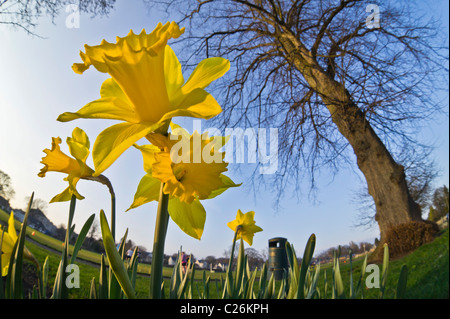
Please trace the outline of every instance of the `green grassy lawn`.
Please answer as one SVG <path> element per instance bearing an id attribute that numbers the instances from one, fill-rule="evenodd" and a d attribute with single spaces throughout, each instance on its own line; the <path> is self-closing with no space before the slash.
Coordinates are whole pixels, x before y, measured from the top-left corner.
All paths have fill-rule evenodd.
<path id="1" fill-rule="evenodd" d="M 413 252 L 399 259 L 390 261 L 385 294 L 384 298 L 394 298 L 401 267 L 405 264 L 408 268 L 408 275 L 407 288 L 405 298 L 418 299 L 424 299 L 449 298 L 449 228 L 442 231 L 434 241 L 420 247 Z M 340 264 L 341 273 L 346 290 L 346 296 L 349 296 L 350 270 L 350 263 Z M 318 286 L 323 292 L 324 282 L 323 278 L 325 270 L 327 272 L 328 284 L 328 291 L 330 291 L 331 265 L 325 265 L 321 270 L 321 277 Z M 352 263 L 353 277 L 354 284 L 360 275 L 363 259 L 361 258 Z M 364 298 L 378 298 L 380 293 L 379 290 L 374 288 L 370 289 L 364 288 Z M 379 265 L 381 273 L 382 265 Z"/>
<path id="2" fill-rule="evenodd" d="M 422 246 L 412 253 L 400 259 L 390 261 L 385 298 L 394 298 L 400 270 L 404 263 L 408 268 L 408 282 L 405 298 L 424 299 L 449 298 L 449 232 L 448 227 L 431 243 Z M 80 289 L 71 289 L 70 298 L 88 298 L 91 278 L 95 277 L 98 284 L 100 267 L 86 264 L 81 261 L 77 263 L 80 269 Z M 49 278 L 49 290 L 53 284 L 60 258 L 59 254 L 48 251 L 28 241 L 26 245 L 42 265 L 48 255 L 50 263 Z M 352 270 L 354 283 L 360 277 L 363 258 L 353 261 L 351 268 L 349 263 L 341 263 L 340 267 L 347 298 L 349 294 L 350 270 Z M 139 271 L 141 275 L 137 275 L 136 292 L 139 298 L 147 298 L 150 282 L 148 275 L 151 270 L 151 266 L 146 264 L 139 264 Z M 27 235 L 40 243 L 58 251 L 62 251 L 62 242 L 35 230 L 35 236 L 30 236 L 33 230 L 28 228 Z M 324 277 L 326 272 L 328 283 L 328 298 L 331 293 L 331 264 L 322 266 L 318 286 L 323 297 L 325 284 Z M 217 292 L 215 280 L 219 281 L 226 274 L 206 272 L 206 276 L 211 276 L 210 293 L 211 298 L 220 298 L 220 293 Z M 83 250 L 79 254 L 79 259 L 99 264 L 101 256 L 95 253 Z M 163 274 L 165 280 L 166 296 L 170 285 L 170 277 L 173 271 L 172 267 L 164 267 Z M 379 298 L 379 288 L 363 289 L 364 298 Z M 194 287 L 198 284 L 199 289 L 202 289 L 201 279 L 203 275 L 203 270 L 196 270 L 194 279 L 196 280 Z M 0 210 L 0 220 L 6 221 L 9 215 Z M 193 292 L 194 298 L 198 296 L 196 288 Z M 16 221 L 16 230 L 20 228 L 20 223 Z"/>
<path id="3" fill-rule="evenodd" d="M 70 296 L 73 298 L 86 298 L 89 296 L 90 282 L 94 276 L 98 285 L 99 277 L 99 267 L 101 258 L 100 254 L 87 250 L 81 249 L 78 254 L 77 258 L 80 271 L 80 289 L 72 289 Z M 26 245 L 28 249 L 32 252 L 41 265 L 44 263 L 46 257 L 48 256 L 49 260 L 49 290 L 53 285 L 60 259 L 60 254 L 49 251 L 27 240 Z M 150 285 L 150 280 L 148 276 L 151 272 L 151 265 L 140 263 L 138 266 L 138 273 L 142 275 L 137 277 L 136 286 L 136 292 L 139 298 L 147 298 Z M 27 227 L 27 237 L 58 252 L 62 252 L 63 246 L 63 242 L 29 227 Z M 164 267 L 163 274 L 167 295 L 170 284 L 168 278 L 172 277 L 173 267 Z M 211 281 L 216 280 L 220 280 L 220 276 L 225 274 L 207 271 L 207 275 L 211 276 Z M 7 222 L 10 215 L 0 209 L 0 221 Z M 204 272 L 197 270 L 195 274 L 195 280 L 201 280 Z M 21 225 L 20 221 L 15 220 L 15 225 L 16 231 L 20 230 Z M 81 261 L 85 261 L 96 264 L 96 266 L 88 265 Z M 69 246 L 69 252 L 73 250 L 73 246 Z M 213 282 L 210 287 L 216 287 Z M 198 295 L 195 289 L 194 296 Z"/>
<path id="4" fill-rule="evenodd" d="M 40 232 L 29 227 L 27 227 L 27 237 L 33 240 L 52 249 L 62 252 L 63 246 L 63 242 L 59 240 L 47 235 Z M 76 258 L 79 259 L 94 263 L 100 265 L 101 258 L 101 254 L 90 251 L 81 248 Z M 150 274 L 151 268 L 150 264 L 144 264 L 142 263 L 138 265 L 138 272 L 144 274 Z M 0 220 L 6 224 L 10 215 L 0 209 Z M 162 275 L 166 277 L 170 277 L 172 273 L 172 268 L 166 266 Z M 19 220 L 15 220 L 15 225 L 16 231 L 20 231 L 21 224 Z M 212 273 L 212 278 L 219 278 L 220 275 Z M 69 248 L 69 255 L 73 250 L 72 244 Z M 31 234 L 34 232 L 34 235 Z"/>
<path id="5" fill-rule="evenodd" d="M 72 288 L 70 291 L 70 298 L 89 298 L 90 284 L 91 280 L 95 277 L 98 289 L 99 275 L 99 267 L 97 266 L 89 265 L 82 262 L 77 262 L 80 272 L 80 288 Z M 49 278 L 48 283 L 49 287 L 47 289 L 51 290 L 53 286 L 58 266 L 60 259 L 60 255 L 48 251 L 28 241 L 26 245 L 42 266 L 47 255 L 49 259 Z M 138 298 L 148 298 L 150 283 L 150 277 L 141 273 L 142 274 L 137 276 L 136 285 L 136 291 Z M 169 279 L 174 269 L 170 267 L 164 267 L 163 273 L 165 282 L 166 296 L 169 293 L 170 281 Z M 200 280 L 203 275 L 202 271 L 197 270 L 195 274 L 195 279 Z M 214 291 L 211 296 L 217 298 L 218 296 L 215 290 L 215 285 L 213 282 L 210 287 L 214 289 Z M 212 273 L 211 279 L 220 278 L 220 273 Z M 140 266 L 145 266 L 146 269 L 151 270 L 149 265 L 140 264 Z M 195 298 L 198 294 L 195 288 L 193 292 Z M 209 271 L 206 272 L 209 276 Z"/>
<path id="6" fill-rule="evenodd" d="M 434 299 L 435 298 L 449 298 L 449 232 L 448 228 L 440 234 L 440 236 L 431 243 L 424 245 L 420 247 L 412 253 L 398 260 L 392 261 L 389 269 L 390 275 L 388 278 L 388 289 L 386 293 L 389 296 L 393 296 L 395 288 L 398 278 L 401 266 L 405 263 L 408 267 L 408 280 L 407 289 L 405 297 L 410 298 Z"/>
<path id="7" fill-rule="evenodd" d="M 58 251 L 62 251 L 63 247 L 63 242 L 59 240 L 28 227 L 26 233 L 28 237 L 50 248 Z M 101 258 L 100 254 L 95 253 L 87 250 L 82 249 L 78 254 L 78 258 L 100 264 L 100 258 Z M 10 215 L 2 210 L 0 210 L 0 219 L 6 224 Z M 21 222 L 15 219 L 15 225 L 16 231 L 19 231 L 21 226 Z M 73 247 L 69 247 L 71 253 Z M 34 232 L 34 235 L 31 234 Z"/>

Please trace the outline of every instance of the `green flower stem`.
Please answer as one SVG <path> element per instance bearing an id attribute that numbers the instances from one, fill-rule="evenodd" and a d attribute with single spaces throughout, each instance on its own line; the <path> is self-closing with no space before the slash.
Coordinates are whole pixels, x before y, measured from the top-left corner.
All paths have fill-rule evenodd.
<path id="1" fill-rule="evenodd" d="M 161 299 L 161 287 L 163 278 L 162 274 L 163 270 L 164 252 L 165 241 L 169 219 L 168 209 L 168 205 L 169 195 L 163 193 L 164 183 L 161 183 L 158 206 L 154 237 L 152 261 L 150 284 L 150 298 L 155 299 Z"/>
<path id="2" fill-rule="evenodd" d="M 111 233 L 114 240 L 115 238 L 115 233 L 116 215 L 115 217 L 116 203 L 115 194 L 113 193 L 111 193 Z"/>
<path id="3" fill-rule="evenodd" d="M 110 222 L 111 226 L 111 232 L 113 239 L 115 239 L 115 235 L 116 215 L 116 199 L 114 190 L 111 183 L 107 177 L 103 175 L 99 175 L 99 176 L 92 177 L 94 176 L 89 176 L 83 177 L 83 179 L 95 181 L 107 186 L 108 189 L 110 193 L 111 199 L 111 218 Z"/>
<path id="4" fill-rule="evenodd" d="M 229 270 L 231 270 L 232 263 L 234 258 L 234 254 L 236 242 L 238 234 L 242 227 L 240 225 L 236 228 L 233 240 L 231 253 L 230 260 L 228 267 Z"/>
<path id="5" fill-rule="evenodd" d="M 233 240 L 231 252 L 228 266 L 226 274 L 227 277 L 226 284 L 223 290 L 222 299 L 224 299 L 227 292 L 229 297 L 233 296 L 233 291 L 234 287 L 232 277 L 232 267 L 234 256 L 235 247 L 238 234 L 241 229 L 242 225 L 241 227 L 240 225 L 236 228 Z"/>
<path id="6" fill-rule="evenodd" d="M 62 250 L 61 259 L 55 280 L 53 290 L 52 299 L 68 299 L 68 289 L 65 283 L 67 275 L 65 271 L 68 262 L 69 248 L 69 244 L 73 229 L 72 228 L 72 224 L 74 217 L 75 210 L 76 204 L 76 196 L 72 195 L 70 203 L 69 213 L 65 239 L 64 244 L 64 249 Z"/>

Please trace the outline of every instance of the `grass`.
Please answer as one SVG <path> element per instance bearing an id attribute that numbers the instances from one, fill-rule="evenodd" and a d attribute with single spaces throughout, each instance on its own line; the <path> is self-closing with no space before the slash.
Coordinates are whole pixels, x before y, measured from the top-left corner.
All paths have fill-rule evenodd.
<path id="1" fill-rule="evenodd" d="M 413 252 L 401 258 L 390 261 L 385 294 L 384 298 L 390 299 L 395 297 L 396 288 L 401 268 L 405 264 L 408 268 L 408 275 L 407 288 L 405 298 L 414 299 L 436 299 L 449 298 L 449 229 L 447 228 L 441 232 L 437 238 L 432 242 L 424 245 L 420 247 Z M 349 296 L 350 268 L 349 262 L 340 265 L 343 281 L 346 287 L 346 295 Z M 363 260 L 360 258 L 352 263 L 353 276 L 354 283 L 361 274 L 361 268 Z M 324 281 L 323 278 L 325 270 L 327 272 L 328 284 L 328 288 L 330 285 L 331 271 L 331 265 L 327 265 L 321 268 L 321 278 L 318 285 L 323 292 Z M 379 294 L 379 289 L 371 288 L 363 291 L 365 298 L 378 298 Z M 380 274 L 382 266 L 380 263 Z"/>
<path id="2" fill-rule="evenodd" d="M 50 236 L 33 229 L 31 227 L 27 227 L 27 237 L 49 248 L 62 252 L 63 246 L 63 242 Z M 78 254 L 77 259 L 78 259 L 94 263 L 100 265 L 101 254 L 87 250 L 81 249 Z M 138 265 L 138 272 L 144 274 L 150 274 L 151 270 L 151 266 L 148 264 L 144 264 L 142 263 Z M 0 220 L 7 224 L 9 216 L 10 215 L 0 209 Z M 163 277 L 170 277 L 172 274 L 172 268 L 166 266 L 163 271 Z M 21 226 L 21 222 L 15 219 L 15 227 L 16 231 L 19 231 Z M 216 274 L 212 273 L 212 278 L 219 278 L 220 274 Z M 69 248 L 69 252 L 71 253 L 73 249 L 72 244 Z M 31 234 L 34 232 L 34 235 Z"/>
<path id="3" fill-rule="evenodd" d="M 101 254 L 83 249 L 81 249 L 78 254 L 77 258 L 80 271 L 80 289 L 71 289 L 70 298 L 86 298 L 89 296 L 90 282 L 94 276 L 98 286 L 99 278 L 99 267 L 101 258 Z M 61 255 L 40 247 L 27 239 L 26 245 L 42 266 L 44 262 L 47 255 L 49 259 L 49 290 L 53 285 L 55 276 L 60 261 Z M 63 242 L 48 235 L 42 233 L 27 226 L 27 237 L 51 249 L 61 253 L 63 249 Z M 136 292 L 139 298 L 147 298 L 150 284 L 150 280 L 148 276 L 151 272 L 151 265 L 142 263 L 138 264 L 138 275 L 136 283 Z M 172 277 L 173 267 L 163 267 L 163 276 L 165 280 L 166 293 L 170 285 L 168 278 Z M 220 280 L 221 275 L 225 277 L 225 273 L 211 273 L 207 270 L 207 275 L 211 276 L 211 281 L 216 280 Z M 0 219 L 5 225 L 8 222 L 9 214 L 0 209 Z M 202 271 L 197 270 L 194 279 L 201 280 L 203 275 Z M 15 227 L 16 231 L 20 231 L 21 222 L 15 219 Z M 86 264 L 80 261 L 85 261 L 96 264 L 96 266 Z M 73 246 L 69 246 L 69 251 L 73 251 Z M 196 289 L 193 296 L 197 295 Z M 210 286 L 215 288 L 214 283 Z M 212 296 L 216 296 L 213 292 Z"/>
<path id="4" fill-rule="evenodd" d="M 400 269 L 402 264 L 406 264 L 409 270 L 408 283 L 405 298 L 421 298 L 425 299 L 444 298 L 449 298 L 449 232 L 448 228 L 440 234 L 440 236 L 431 243 L 422 246 L 412 253 L 402 259 L 393 261 L 390 268 L 392 275 L 388 280 L 388 284 L 392 287 L 392 281 L 397 281 Z"/>
<path id="5" fill-rule="evenodd" d="M 33 239 L 41 244 L 58 251 L 62 251 L 63 247 L 63 242 L 50 236 L 33 229 L 31 227 L 27 227 L 26 233 L 28 237 Z M 99 264 L 100 262 L 101 255 L 97 253 L 82 249 L 78 254 L 78 257 L 81 259 Z M 0 220 L 7 224 L 9 214 L 0 209 Z M 15 221 L 15 227 L 16 231 L 20 231 L 21 223 L 17 218 Z M 69 249 L 73 249 L 72 245 Z M 34 232 L 34 235 L 31 234 Z"/>
<path id="6" fill-rule="evenodd" d="M 70 290 L 69 298 L 80 299 L 88 298 L 90 289 L 90 281 L 95 277 L 98 289 L 99 275 L 99 267 L 86 264 L 82 262 L 77 262 L 80 272 L 80 288 L 74 288 Z M 60 259 L 60 255 L 46 250 L 35 244 L 27 241 L 26 245 L 42 266 L 44 262 L 47 255 L 49 259 L 49 280 L 47 289 L 51 291 L 54 283 L 54 279 L 56 275 L 57 269 Z M 139 298 L 148 298 L 150 283 L 150 276 L 141 274 L 137 276 L 135 291 L 138 297 Z M 166 293 L 167 296 L 170 284 L 170 280 L 169 279 L 172 274 L 173 268 L 169 267 L 164 267 L 163 274 L 164 272 L 164 277 Z M 202 271 L 197 270 L 195 276 L 196 281 L 202 279 Z M 221 277 L 219 273 L 212 273 L 211 280 Z M 193 290 L 194 298 L 198 295 L 196 289 Z M 212 292 L 212 297 L 218 297 L 217 292 Z M 215 285 L 212 283 L 211 287 L 215 290 Z M 150 265 L 146 265 L 150 269 Z"/>
<path id="7" fill-rule="evenodd" d="M 410 254 L 399 259 L 390 261 L 385 298 L 394 298 L 399 275 L 402 265 L 408 265 L 408 283 L 405 297 L 416 299 L 432 299 L 449 298 L 449 232 L 448 227 L 432 242 L 422 246 Z M 80 289 L 71 289 L 70 298 L 88 298 L 91 278 L 95 277 L 98 284 L 99 271 L 98 267 L 79 262 L 80 276 Z M 48 255 L 50 263 L 49 276 L 49 286 L 52 287 L 60 257 L 60 255 L 44 249 L 28 241 L 26 245 L 42 265 Z M 139 273 L 136 283 L 136 291 L 139 298 L 147 298 L 149 289 L 150 281 L 148 276 L 151 266 L 146 264 L 139 264 Z M 360 275 L 363 258 L 354 261 L 351 268 L 349 263 L 341 263 L 340 267 L 347 297 L 349 294 L 350 268 L 353 272 L 354 283 Z M 62 242 L 35 230 L 35 235 L 31 236 L 32 229 L 30 227 L 27 231 L 28 236 L 41 243 L 58 251 L 62 251 Z M 328 298 L 331 290 L 331 264 L 321 266 L 321 273 L 318 287 L 323 295 L 325 285 L 324 276 L 325 271 L 328 281 Z M 214 281 L 224 277 L 225 273 L 211 273 L 207 270 L 206 275 L 211 277 L 210 292 L 211 298 L 219 298 L 221 294 L 217 290 Z M 83 250 L 79 254 L 79 259 L 99 264 L 100 254 Z M 169 279 L 173 271 L 172 267 L 165 267 L 163 271 L 167 296 L 170 283 Z M 363 290 L 364 298 L 379 298 L 379 289 L 372 288 Z M 194 279 L 198 281 L 198 289 L 202 289 L 201 279 L 203 275 L 203 270 L 196 270 Z M 8 214 L 0 210 L 0 220 L 7 221 Z M 198 295 L 195 287 L 193 293 L 194 299 Z M 20 228 L 20 223 L 16 221 L 16 229 Z"/>

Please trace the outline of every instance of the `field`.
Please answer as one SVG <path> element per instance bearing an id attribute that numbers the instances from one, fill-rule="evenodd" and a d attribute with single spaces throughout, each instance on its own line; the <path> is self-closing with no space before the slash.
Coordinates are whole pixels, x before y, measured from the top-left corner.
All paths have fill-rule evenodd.
<path id="1" fill-rule="evenodd" d="M 63 242 L 59 240 L 28 227 L 27 228 L 27 241 L 26 246 L 33 254 L 39 262 L 42 265 L 48 255 L 50 263 L 49 276 L 49 286 L 52 287 L 61 255 L 59 254 L 62 250 L 63 246 Z M 79 251 L 77 259 L 80 272 L 80 289 L 72 289 L 71 294 L 71 298 L 85 298 L 89 296 L 90 282 L 94 276 L 98 284 L 101 255 L 97 253 L 82 249 Z M 149 275 L 151 271 L 151 265 L 142 263 L 137 266 L 139 275 L 136 284 L 136 291 L 139 297 L 146 298 L 148 294 L 149 281 Z M 163 272 L 164 279 L 166 282 L 165 286 L 169 288 L 169 280 L 172 275 L 173 267 L 164 267 Z M 212 280 L 219 280 L 225 273 L 211 272 L 207 271 Z M 0 209 L 0 221 L 7 223 L 9 214 Z M 195 274 L 195 280 L 201 280 L 204 273 L 197 271 Z M 15 219 L 15 227 L 18 232 L 22 223 Z M 69 252 L 74 248 L 70 245 Z"/>
<path id="2" fill-rule="evenodd" d="M 433 242 L 423 245 L 413 252 L 399 259 L 390 261 L 385 296 L 385 298 L 394 298 L 401 267 L 406 264 L 408 268 L 408 283 L 405 298 L 416 299 L 434 299 L 449 298 L 449 229 L 443 230 Z M 347 287 L 349 282 L 350 264 L 341 264 L 341 269 L 344 283 Z M 359 276 L 361 269 L 362 259 L 353 262 L 353 281 Z M 366 289 L 364 292 L 365 298 L 377 298 L 379 294 L 379 289 Z M 326 266 L 323 270 L 328 269 L 328 278 L 331 273 L 331 265 Z"/>
<path id="3" fill-rule="evenodd" d="M 412 253 L 399 259 L 390 261 L 385 298 L 394 298 L 400 270 L 404 263 L 408 268 L 408 282 L 405 298 L 424 299 L 449 298 L 449 232 L 447 228 L 431 243 L 422 246 Z M 59 252 L 62 247 L 62 242 L 35 230 L 33 238 L 38 244 L 28 240 L 26 245 L 42 265 L 47 255 L 50 261 L 49 278 L 49 291 L 51 289 L 60 258 Z M 99 269 L 100 255 L 95 253 L 83 250 L 79 253 L 78 264 L 80 271 L 80 289 L 71 289 L 70 298 L 88 298 L 91 278 L 95 277 L 97 283 L 99 278 Z M 150 284 L 149 276 L 152 266 L 145 264 L 140 264 L 138 269 L 140 274 L 137 278 L 136 285 L 136 291 L 139 298 L 147 298 Z M 362 258 L 354 261 L 350 267 L 349 263 L 341 264 L 341 272 L 348 297 L 351 268 L 353 275 L 353 283 L 361 274 Z M 221 298 L 216 287 L 221 287 L 221 277 L 225 277 L 225 273 L 211 273 L 207 270 L 205 275 L 211 277 L 211 298 Z M 325 274 L 328 279 L 327 287 L 330 287 L 331 269 L 331 264 L 321 265 L 321 276 L 318 283 L 319 290 L 323 293 L 325 286 Z M 201 280 L 203 276 L 203 270 L 196 270 L 194 278 L 194 286 L 201 291 L 202 287 Z M 379 298 L 379 289 L 372 289 L 364 289 L 364 298 Z M 173 269 L 165 266 L 163 274 L 167 291 Z M 0 210 L 0 220 L 6 221 L 8 215 Z M 193 290 L 193 297 L 198 296 L 196 288 Z M 32 229 L 28 229 L 27 233 L 31 236 Z M 21 225 L 17 221 L 16 230 Z M 43 244 L 49 249 L 42 248 Z M 328 288 L 328 296 L 331 289 Z"/>

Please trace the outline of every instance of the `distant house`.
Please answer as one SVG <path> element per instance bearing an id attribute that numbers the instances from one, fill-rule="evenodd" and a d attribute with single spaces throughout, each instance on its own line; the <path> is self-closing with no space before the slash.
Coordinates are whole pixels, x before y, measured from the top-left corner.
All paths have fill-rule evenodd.
<path id="1" fill-rule="evenodd" d="M 144 263 L 151 264 L 152 260 L 152 254 L 151 252 L 143 251 L 139 253 L 141 254 L 140 255 L 139 258 L 140 262 Z"/>
<path id="2" fill-rule="evenodd" d="M 175 258 L 172 256 L 170 256 L 168 260 L 168 266 L 174 266 L 176 263 L 176 258 Z"/>
<path id="3" fill-rule="evenodd" d="M 23 222 L 24 217 L 25 213 L 23 210 L 19 209 L 12 209 L 14 216 L 14 218 L 20 221 L 21 222 Z"/>
<path id="4" fill-rule="evenodd" d="M 223 272 L 226 271 L 226 270 L 228 266 L 227 264 L 221 263 L 220 262 L 218 263 L 213 266 L 211 265 L 212 266 L 212 270 L 217 271 Z"/>
<path id="5" fill-rule="evenodd" d="M 51 221 L 47 219 L 47 217 L 38 209 L 31 209 L 30 212 L 27 226 L 48 235 L 55 235 L 57 229 Z M 24 210 L 18 209 L 13 209 L 14 218 L 19 221 L 23 222 L 25 214 Z"/>
<path id="6" fill-rule="evenodd" d="M 205 260 L 196 260 L 195 263 L 196 267 L 202 269 L 207 269 L 209 265 L 209 263 Z"/>
<path id="7" fill-rule="evenodd" d="M 6 212 L 6 213 L 10 213 L 11 209 L 10 205 L 8 200 L 7 200 L 1 196 L 0 197 L 0 209 Z"/>
<path id="8" fill-rule="evenodd" d="M 57 229 L 55 225 L 50 221 L 40 209 L 31 209 L 30 212 L 30 226 L 37 230 L 46 234 L 55 234 Z"/>

